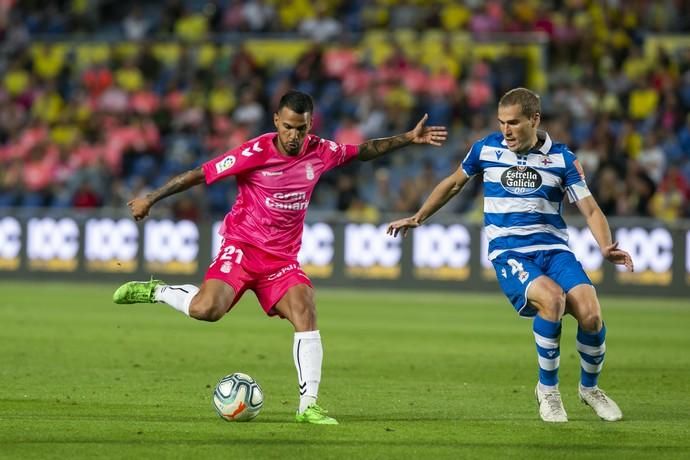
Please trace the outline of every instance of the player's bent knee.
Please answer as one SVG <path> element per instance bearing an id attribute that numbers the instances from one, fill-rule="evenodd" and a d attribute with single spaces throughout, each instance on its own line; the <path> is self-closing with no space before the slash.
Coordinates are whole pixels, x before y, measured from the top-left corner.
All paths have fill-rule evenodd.
<path id="1" fill-rule="evenodd" d="M 603 321 L 600 312 L 596 311 L 591 311 L 581 316 L 583 317 L 579 318 L 579 327 L 585 331 L 594 333 L 600 331 L 603 325 Z"/>
<path id="2" fill-rule="evenodd" d="M 201 298 L 201 299 L 195 298 L 190 307 L 189 314 L 194 318 L 200 320 L 212 322 L 218 321 L 223 317 L 227 310 L 225 306 L 211 300 Z"/>
<path id="3" fill-rule="evenodd" d="M 541 310 L 545 317 L 551 321 L 559 321 L 563 315 L 563 309 L 558 307 L 558 303 L 549 303 L 546 307 Z"/>
<path id="4" fill-rule="evenodd" d="M 549 288 L 548 296 L 549 300 L 548 302 L 551 308 L 561 311 L 565 310 L 566 300 L 566 295 L 562 289 L 558 285 L 554 285 Z"/>

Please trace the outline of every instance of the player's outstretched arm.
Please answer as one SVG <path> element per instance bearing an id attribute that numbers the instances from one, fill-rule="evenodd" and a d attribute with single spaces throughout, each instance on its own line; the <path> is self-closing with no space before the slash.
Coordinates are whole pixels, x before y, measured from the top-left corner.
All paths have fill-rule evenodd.
<path id="1" fill-rule="evenodd" d="M 405 237 L 409 229 L 418 227 L 432 215 L 441 208 L 454 196 L 460 192 L 469 179 L 465 174 L 461 167 L 456 172 L 442 180 L 433 190 L 414 216 L 401 219 L 390 223 L 386 233 L 395 237 L 400 233 Z"/>
<path id="2" fill-rule="evenodd" d="M 368 161 L 379 157 L 393 150 L 412 144 L 427 144 L 437 146 L 441 146 L 443 142 L 447 139 L 448 133 L 446 127 L 442 126 L 424 126 L 429 116 L 426 113 L 412 130 L 396 136 L 369 140 L 359 145 L 358 159 L 362 161 Z"/>
<path id="3" fill-rule="evenodd" d="M 178 175 L 170 179 L 166 184 L 142 197 L 136 198 L 129 201 L 128 204 L 132 215 L 135 220 L 141 220 L 147 216 L 152 206 L 157 202 L 166 197 L 185 190 L 195 185 L 203 183 L 205 179 L 204 173 L 201 167 L 199 167 Z"/>
<path id="4" fill-rule="evenodd" d="M 618 248 L 618 242 L 613 242 L 609 225 L 607 220 L 600 208 L 592 196 L 587 197 L 577 201 L 577 206 L 585 218 L 592 233 L 600 248 L 602 254 L 604 258 L 612 263 L 619 265 L 624 265 L 629 271 L 634 271 L 634 267 L 632 259 L 629 253 L 623 250 Z"/>

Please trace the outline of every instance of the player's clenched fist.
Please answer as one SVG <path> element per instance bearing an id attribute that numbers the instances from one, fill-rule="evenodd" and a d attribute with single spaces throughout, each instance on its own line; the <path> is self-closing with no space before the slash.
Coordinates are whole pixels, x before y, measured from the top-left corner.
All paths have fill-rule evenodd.
<path id="1" fill-rule="evenodd" d="M 132 215 L 135 220 L 141 220 L 147 217 L 152 204 L 148 199 L 144 198 L 136 198 L 128 201 L 128 206 Z"/>

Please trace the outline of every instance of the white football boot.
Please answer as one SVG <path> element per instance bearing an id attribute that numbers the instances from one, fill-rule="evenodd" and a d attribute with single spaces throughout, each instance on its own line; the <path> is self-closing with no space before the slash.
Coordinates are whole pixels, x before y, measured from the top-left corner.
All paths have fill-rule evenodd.
<path id="1" fill-rule="evenodd" d="M 606 395 L 604 391 L 597 387 L 587 388 L 580 385 L 578 392 L 580 400 L 585 404 L 591 407 L 600 418 L 606 421 L 617 421 L 622 419 L 623 415 L 619 407 L 611 398 Z"/>
<path id="2" fill-rule="evenodd" d="M 539 413 L 543 421 L 553 423 L 559 423 L 568 421 L 567 415 L 562 402 L 560 393 L 557 389 L 545 392 L 541 391 L 538 383 L 535 389 L 535 394 L 539 407 Z"/>

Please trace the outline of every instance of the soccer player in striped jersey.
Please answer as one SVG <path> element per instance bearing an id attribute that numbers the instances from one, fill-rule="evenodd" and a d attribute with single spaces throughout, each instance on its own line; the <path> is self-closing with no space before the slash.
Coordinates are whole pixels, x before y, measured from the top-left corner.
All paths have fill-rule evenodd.
<path id="1" fill-rule="evenodd" d="M 461 190 L 471 177 L 481 174 L 484 186 L 484 219 L 486 236 L 489 242 L 489 257 L 495 268 L 499 284 L 519 315 L 532 318 L 539 365 L 539 378 L 535 392 L 541 418 L 547 422 L 567 422 L 567 415 L 562 403 L 558 382 L 560 355 L 561 320 L 564 314 L 570 313 L 578 322 L 576 347 L 580 355 L 581 373 L 578 393 L 581 400 L 592 408 L 600 418 L 609 421 L 621 420 L 622 413 L 617 404 L 597 386 L 604 359 L 606 329 L 596 291 L 581 265 L 567 245 L 568 237 L 566 224 L 561 216 L 562 202 L 565 195 L 578 206 L 606 260 L 633 270 L 632 258 L 613 241 L 607 220 L 588 189 L 583 172 L 574 154 L 563 144 L 554 143 L 546 132 L 539 130 L 541 106 L 539 96 L 526 88 L 514 88 L 501 97 L 498 106 L 498 122 L 501 129 L 474 143 L 459 169 L 439 183 L 415 215 L 390 223 L 388 234 L 405 236 L 408 230 L 421 225 Z"/>
<path id="2" fill-rule="evenodd" d="M 412 130 L 396 136 L 366 141 L 359 145 L 341 144 L 310 134 L 314 105 L 309 94 L 290 90 L 282 97 L 274 114 L 275 132 L 264 134 L 226 152 L 196 168 L 174 177 L 159 188 L 142 197 L 131 200 L 128 205 L 135 220 L 145 219 L 153 205 L 166 197 L 204 183 L 209 184 L 232 177 L 237 180 L 238 194 L 220 229 L 223 240 L 220 250 L 210 265 L 200 287 L 191 284 L 171 286 L 157 280 L 128 282 L 119 287 L 113 295 L 114 302 L 120 304 L 163 302 L 190 317 L 206 321 L 217 321 L 232 309 L 246 290 L 253 290 L 266 314 L 286 318 L 294 326 L 293 358 L 297 372 L 300 395 L 299 407 L 295 417 L 297 422 L 316 424 L 338 424 L 317 402 L 323 355 L 312 283 L 297 260 L 308 205 L 319 178 L 328 171 L 354 160 L 368 161 L 412 144 L 442 145 L 447 137 L 447 128 L 439 126 L 425 126 L 428 116 L 424 116 Z"/>

